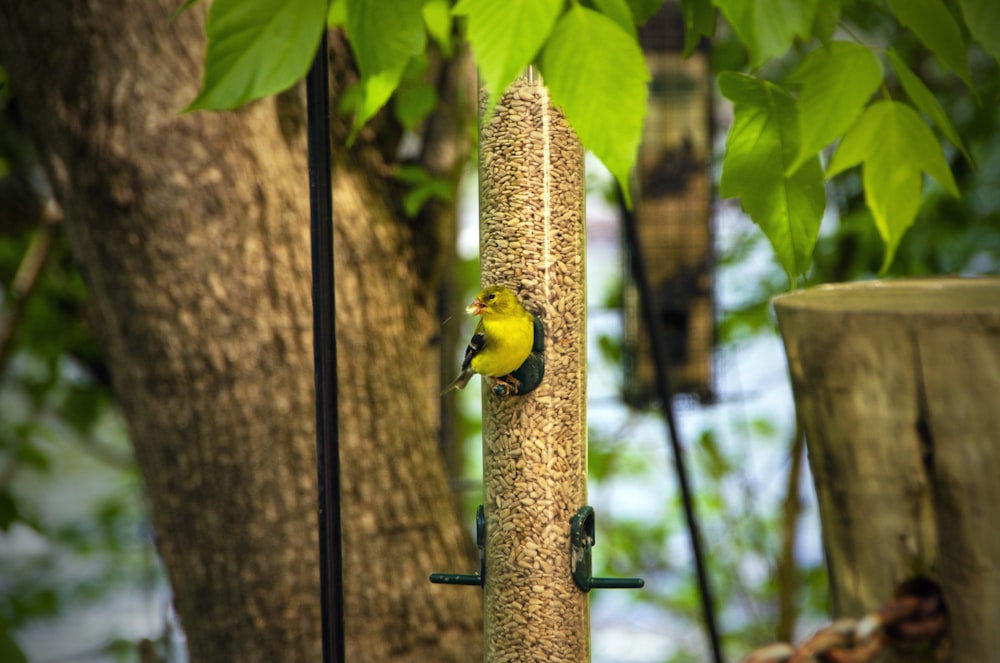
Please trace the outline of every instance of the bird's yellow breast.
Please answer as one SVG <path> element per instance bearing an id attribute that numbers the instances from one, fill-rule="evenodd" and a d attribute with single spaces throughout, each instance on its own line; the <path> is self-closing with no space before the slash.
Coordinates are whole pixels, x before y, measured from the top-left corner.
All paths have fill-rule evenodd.
<path id="1" fill-rule="evenodd" d="M 479 374 L 494 377 L 503 377 L 521 366 L 530 354 L 533 343 L 533 321 L 531 315 L 525 314 L 496 319 L 486 316 L 482 317 L 486 338 L 486 344 L 481 352 L 471 359 L 471 368 Z"/>

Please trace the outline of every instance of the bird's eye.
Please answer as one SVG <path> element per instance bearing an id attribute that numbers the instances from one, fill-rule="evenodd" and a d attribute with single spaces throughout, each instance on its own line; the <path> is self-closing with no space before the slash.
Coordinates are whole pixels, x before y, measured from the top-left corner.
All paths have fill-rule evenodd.
<path id="1" fill-rule="evenodd" d="M 497 297 L 496 296 L 495 294 L 491 294 L 488 296 L 488 300 L 493 300 Z"/>

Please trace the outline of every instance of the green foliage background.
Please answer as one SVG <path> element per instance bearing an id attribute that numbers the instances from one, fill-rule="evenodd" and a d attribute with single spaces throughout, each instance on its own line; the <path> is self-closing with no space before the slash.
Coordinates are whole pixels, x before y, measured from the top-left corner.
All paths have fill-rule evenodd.
<path id="1" fill-rule="evenodd" d="M 866 204 L 885 247 L 880 272 L 886 274 L 903 236 L 916 219 L 923 200 L 940 190 L 925 184 L 925 172 L 949 195 L 959 196 L 942 138 L 971 162 L 972 158 L 948 113 L 919 77 L 890 45 L 903 33 L 933 58 L 935 68 L 959 79 L 976 105 L 983 103 L 980 58 L 991 58 L 994 70 L 1000 50 L 1000 9 L 993 0 L 965 0 L 949 6 L 942 0 L 682 0 L 688 54 L 702 37 L 736 36 L 738 57 L 719 69 L 719 90 L 734 103 L 734 120 L 723 161 L 722 196 L 740 198 L 743 208 L 765 233 L 793 286 L 809 269 L 827 199 L 827 181 L 860 164 Z M 447 0 L 399 0 L 377 3 L 360 0 L 330 0 L 326 20 L 348 34 L 362 79 L 341 110 L 355 116 L 355 132 L 389 102 L 397 90 L 411 90 L 406 77 L 421 74 L 420 62 L 430 42 L 447 55 L 454 51 L 453 21 L 459 18 L 492 107 L 504 88 L 528 65 L 537 65 L 552 95 L 585 145 L 616 177 L 628 205 L 631 201 L 630 171 L 636 159 L 646 105 L 648 75 L 635 31 L 661 4 L 650 0 L 460 0 L 450 10 Z M 306 72 L 322 27 L 322 0 L 214 0 L 205 27 L 209 38 L 203 89 L 188 109 L 231 108 L 290 86 Z M 403 93 L 396 101 L 412 124 L 433 108 L 432 98 Z M 840 145 L 824 173 L 820 153 L 840 140 Z"/>
<path id="2" fill-rule="evenodd" d="M 163 584 L 163 576 L 154 552 L 141 483 L 133 461 L 123 421 L 115 408 L 101 354 L 86 323 L 86 292 L 72 261 L 64 237 L 58 237 L 20 320 L 9 352 L 0 364 L 0 563 L 0 660 L 12 663 L 26 660 L 14 635 L 27 626 L 83 612 L 117 593 L 151 590 Z M 33 233 L 28 231 L 12 236 L 0 236 L 0 283 L 9 285 L 26 252 Z M 111 625 L 107 632 L 120 632 L 120 637 L 78 642 L 77 655 L 124 652 L 130 661 L 136 649 L 130 634 Z M 0 326 L 9 321 L 12 299 L 6 296 L 0 311 Z"/>

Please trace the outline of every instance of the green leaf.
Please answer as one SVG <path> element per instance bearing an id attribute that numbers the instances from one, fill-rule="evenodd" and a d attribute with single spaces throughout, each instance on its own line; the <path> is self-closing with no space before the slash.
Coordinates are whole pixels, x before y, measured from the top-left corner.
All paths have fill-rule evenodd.
<path id="1" fill-rule="evenodd" d="M 397 90 L 393 105 L 396 117 L 406 130 L 413 131 L 437 106 L 438 102 L 437 89 L 426 80 L 423 75 L 427 68 L 427 57 L 417 57 L 412 59 L 410 68 L 413 72 L 407 71 Z"/>
<path id="2" fill-rule="evenodd" d="M 959 0 L 965 23 L 974 39 L 982 46 L 984 50 L 1000 63 L 1000 4 L 995 0 Z"/>
<path id="3" fill-rule="evenodd" d="M 882 79 L 881 65 L 869 49 L 854 43 L 838 41 L 812 51 L 787 79 L 788 83 L 801 85 L 798 101 L 801 141 L 798 156 L 785 174 L 793 172 L 805 162 L 818 154 L 824 147 L 844 133 L 857 118 Z"/>
<path id="4" fill-rule="evenodd" d="M 534 59 L 550 34 L 563 8 L 563 0 L 510 0 L 506 2 L 497 2 L 493 0 L 460 0 L 453 10 L 454 14 L 467 16 L 467 36 L 480 72 L 481 81 L 488 93 L 488 106 L 491 110 L 504 90 Z"/>
<path id="5" fill-rule="evenodd" d="M 437 92 L 434 86 L 422 80 L 414 80 L 410 81 L 404 80 L 398 88 L 394 101 L 394 110 L 397 118 L 405 129 L 412 130 L 437 106 L 438 102 Z"/>
<path id="6" fill-rule="evenodd" d="M 37 424 L 24 427 L 28 430 L 18 430 L 22 442 L 16 447 L 13 456 L 22 467 L 29 467 L 41 474 L 47 474 L 52 473 L 52 462 L 53 458 L 35 443 L 31 440 L 49 431 L 36 431 Z M 90 389 L 95 393 L 102 394 L 94 400 L 104 401 L 107 397 L 97 389 Z"/>
<path id="7" fill-rule="evenodd" d="M 798 121 L 795 101 L 787 91 L 773 83 L 735 72 L 724 72 L 718 76 L 719 90 L 734 103 L 734 119 L 728 135 L 720 191 L 724 197 L 740 197 L 743 208 L 762 229 L 772 245 L 782 266 L 792 282 L 809 267 L 825 205 L 822 172 L 817 158 L 813 157 L 788 177 L 784 176 L 799 150 Z"/>
<path id="8" fill-rule="evenodd" d="M 901 24 L 907 27 L 928 47 L 943 66 L 955 72 L 975 94 L 975 89 L 972 83 L 965 44 L 959 27 L 942 0 L 890 0 L 890 6 Z"/>
<path id="9" fill-rule="evenodd" d="M 959 191 L 937 140 L 929 128 L 912 108 L 906 104 L 894 101 L 880 101 L 871 105 L 845 136 L 833 158 L 826 176 L 831 177 L 842 171 L 859 163 L 883 158 L 894 167 L 920 169 L 933 177 L 952 195 L 958 197 Z"/>
<path id="10" fill-rule="evenodd" d="M 89 384 L 75 384 L 68 386 L 60 407 L 60 412 L 66 423 L 82 434 L 89 434 L 101 413 L 106 398 L 103 392 L 95 389 Z"/>
<path id="11" fill-rule="evenodd" d="M 599 334 L 597 341 L 598 348 L 603 359 L 612 364 L 620 364 L 623 360 L 623 346 L 621 335 Z"/>
<path id="12" fill-rule="evenodd" d="M 756 67 L 771 58 L 785 53 L 791 46 L 796 35 L 805 39 L 811 37 L 819 0 L 715 0 L 715 4 L 719 7 L 749 52 L 751 65 Z"/>
<path id="13" fill-rule="evenodd" d="M 231 109 L 252 100 L 282 91 L 303 77 L 315 55 L 325 23 L 326 0 L 214 0 L 209 9 L 206 26 L 208 41 L 205 59 L 205 71 L 202 89 L 184 112 L 200 109 Z"/>
<path id="14" fill-rule="evenodd" d="M 965 157 L 970 164 L 974 163 L 961 138 L 940 103 L 919 77 L 910 70 L 899 56 L 892 50 L 888 50 L 888 56 L 893 68 L 896 72 L 904 89 L 917 108 L 928 116 L 938 127 L 945 136 Z"/>
<path id="15" fill-rule="evenodd" d="M 554 103 L 563 109 L 569 122 L 587 148 L 594 153 L 617 179 L 629 207 L 631 203 L 629 176 L 637 155 L 647 103 L 647 84 L 649 76 L 644 55 L 636 41 L 613 21 L 598 12 L 574 4 L 557 24 L 541 56 L 540 69 Z M 581 44 L 601 44 L 601 49 L 581 48 Z"/>
<path id="16" fill-rule="evenodd" d="M 699 461 L 712 480 L 719 481 L 732 473 L 734 468 L 732 462 L 728 459 L 719 446 L 717 436 L 713 431 L 704 431 L 699 436 L 696 447 L 699 453 Z"/>
<path id="17" fill-rule="evenodd" d="M 347 19 L 346 12 L 347 0 L 330 0 L 327 15 L 327 26 L 333 28 L 345 28 Z"/>
<path id="18" fill-rule="evenodd" d="M 447 58 L 452 56 L 452 32 L 453 20 L 448 0 L 427 0 L 422 9 L 422 13 L 427 30 Z"/>
<path id="19" fill-rule="evenodd" d="M 699 45 L 703 36 L 710 38 L 714 35 L 716 22 L 716 9 L 709 0 L 681 0 L 681 5 L 685 26 L 684 48 L 683 53 L 684 57 L 690 56 Z"/>
<path id="20" fill-rule="evenodd" d="M 426 43 L 426 33 L 422 11 L 423 0 L 397 0 L 393 3 L 375 2 L 368 0 L 346 0 L 347 33 L 361 73 L 361 83 L 362 99 L 356 109 L 355 122 L 348 140 L 352 142 L 363 125 L 382 108 L 397 88 L 412 56 L 423 53 Z"/>
<path id="21" fill-rule="evenodd" d="M 637 30 L 633 17 L 632 12 L 626 0 L 594 0 L 595 8 L 606 16 L 614 21 L 625 31 L 634 38 L 638 38 Z"/>
<path id="22" fill-rule="evenodd" d="M 657 13 L 664 4 L 664 0 L 626 0 L 629 6 L 634 19 L 635 24 L 641 26 L 645 24 L 651 17 Z"/>
<path id="23" fill-rule="evenodd" d="M 28 659 L 10 633 L 6 623 L 0 623 L 0 661 L 7 663 L 28 663 Z"/>
<path id="24" fill-rule="evenodd" d="M 830 41 L 840 21 L 842 9 L 841 4 L 841 0 L 825 0 L 822 2 L 818 3 L 812 34 L 825 44 Z"/>
<path id="25" fill-rule="evenodd" d="M 7 490 L 0 490 L 0 531 L 4 532 L 8 532 L 14 523 L 23 519 L 16 499 Z"/>
<path id="26" fill-rule="evenodd" d="M 366 0 L 347 0 L 346 9 L 347 27 L 352 49 L 357 59 L 359 71 L 363 77 L 374 76 L 384 71 L 397 69 L 401 72 L 412 55 L 423 52 L 426 42 L 426 35 L 422 13 L 423 0 L 399 0 L 389 3 Z"/>
<path id="27" fill-rule="evenodd" d="M 897 101 L 882 101 L 872 104 L 844 137 L 827 170 L 828 178 L 861 162 L 866 203 L 871 211 L 877 228 L 886 245 L 882 273 L 890 266 L 901 238 L 914 221 L 922 201 L 921 172 L 926 172 L 936 179 L 948 192 L 957 197 L 959 193 L 940 146 L 930 129 L 910 106 Z"/>
<path id="28" fill-rule="evenodd" d="M 454 185 L 449 179 L 433 177 L 425 168 L 415 165 L 403 165 L 395 172 L 395 178 L 408 185 L 409 189 L 403 199 L 404 211 L 408 217 L 412 218 L 416 216 L 422 208 L 430 199 L 435 198 L 448 202 L 454 199 Z"/>

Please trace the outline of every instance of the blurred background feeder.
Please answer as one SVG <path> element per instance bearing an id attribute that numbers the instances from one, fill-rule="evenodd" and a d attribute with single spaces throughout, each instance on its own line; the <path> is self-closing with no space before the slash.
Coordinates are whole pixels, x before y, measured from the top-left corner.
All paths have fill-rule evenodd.
<path id="1" fill-rule="evenodd" d="M 703 402 L 713 402 L 713 355 L 715 343 L 713 274 L 712 189 L 708 165 L 712 152 L 712 80 L 707 47 L 698 49 L 684 58 L 684 22 L 679 3 L 667 2 L 639 31 L 651 77 L 648 107 L 636 173 L 634 217 L 652 291 L 657 317 L 669 349 L 669 372 L 675 393 L 692 395 Z M 634 407 L 645 407 L 657 398 L 654 361 L 651 344 L 641 312 L 638 287 L 630 271 L 625 278 L 623 292 L 624 326 L 624 400 Z M 626 243 L 626 254 L 634 249 Z"/>

